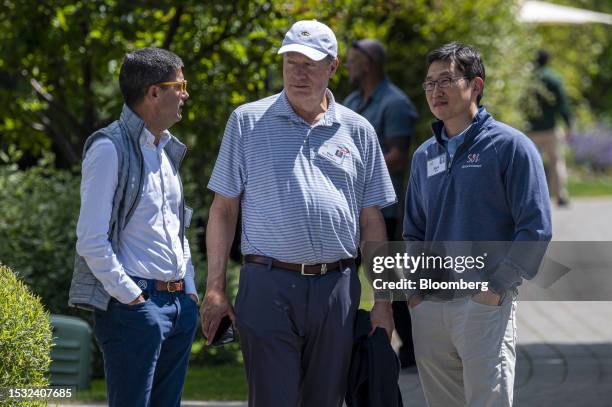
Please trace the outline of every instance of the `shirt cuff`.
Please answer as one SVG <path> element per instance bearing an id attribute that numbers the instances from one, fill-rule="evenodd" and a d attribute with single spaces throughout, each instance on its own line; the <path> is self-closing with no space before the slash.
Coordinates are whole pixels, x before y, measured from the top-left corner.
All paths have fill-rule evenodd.
<path id="1" fill-rule="evenodd" d="M 129 276 L 125 275 L 125 279 L 119 284 L 112 287 L 104 287 L 107 292 L 113 297 L 117 299 L 121 303 L 127 304 L 133 301 L 141 295 L 142 291 L 136 284 Z"/>
<path id="2" fill-rule="evenodd" d="M 193 294 L 197 297 L 199 302 L 199 297 L 197 291 L 194 279 L 193 277 L 185 277 L 184 281 L 185 285 L 185 293 L 188 294 Z"/>
<path id="3" fill-rule="evenodd" d="M 494 292 L 501 293 L 518 286 L 522 283 L 522 278 L 521 267 L 506 257 L 500 263 L 496 270 L 488 278 L 491 287 Z"/>

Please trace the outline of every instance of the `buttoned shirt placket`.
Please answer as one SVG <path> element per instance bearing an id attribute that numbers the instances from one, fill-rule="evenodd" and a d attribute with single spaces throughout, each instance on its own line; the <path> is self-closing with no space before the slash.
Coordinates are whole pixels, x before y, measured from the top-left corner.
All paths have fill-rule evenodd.
<path id="1" fill-rule="evenodd" d="M 159 170 L 159 176 L 160 188 L 159 195 L 155 197 L 156 201 L 161 203 L 162 226 L 166 236 L 166 240 L 172 249 L 173 276 L 173 279 L 177 279 L 182 265 L 178 258 L 177 253 L 183 252 L 177 236 L 173 236 L 169 231 L 171 210 L 167 195 L 167 186 L 170 182 L 170 164 L 163 149 L 168 139 L 164 139 L 159 142 L 157 146 L 151 143 L 147 142 L 145 148 L 150 149 L 154 152 Z M 151 170 L 151 177 L 156 175 Z"/>

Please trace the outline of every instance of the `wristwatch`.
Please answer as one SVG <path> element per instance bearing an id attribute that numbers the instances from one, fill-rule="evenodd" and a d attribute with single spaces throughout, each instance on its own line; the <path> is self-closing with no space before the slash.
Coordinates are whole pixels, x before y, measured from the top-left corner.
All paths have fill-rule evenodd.
<path id="1" fill-rule="evenodd" d="M 493 293 L 493 294 L 497 294 L 500 298 L 498 305 L 502 304 L 505 298 L 507 291 L 507 290 L 500 289 L 492 282 L 490 282 L 488 287 L 489 291 Z"/>

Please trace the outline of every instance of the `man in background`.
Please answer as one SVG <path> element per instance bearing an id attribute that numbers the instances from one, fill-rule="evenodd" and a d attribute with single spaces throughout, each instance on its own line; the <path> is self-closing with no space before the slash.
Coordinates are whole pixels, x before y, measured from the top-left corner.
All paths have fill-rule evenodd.
<path id="1" fill-rule="evenodd" d="M 387 230 L 387 237 L 389 241 L 399 240 L 401 232 L 401 210 L 405 188 L 405 182 L 409 160 L 409 145 L 417 118 L 416 110 L 408 96 L 387 78 L 385 72 L 385 47 L 376 39 L 362 39 L 353 42 L 348 50 L 347 65 L 351 84 L 359 87 L 344 100 L 343 104 L 364 117 L 371 123 L 375 130 L 397 195 L 400 199 L 400 203 L 388 206 L 382 210 Z M 415 364 L 410 317 L 406 303 L 402 301 L 394 301 L 393 306 L 395 329 L 402 342 L 399 354 L 402 369 Z"/>
<path id="2" fill-rule="evenodd" d="M 549 53 L 544 50 L 539 50 L 536 55 L 534 77 L 530 92 L 529 98 L 526 103 L 529 129 L 527 134 L 536 145 L 544 158 L 546 165 L 547 180 L 552 194 L 556 199 L 559 206 L 566 206 L 569 202 L 569 195 L 567 189 L 567 170 L 565 160 L 565 152 L 566 140 L 571 133 L 572 125 L 572 117 L 567 96 L 561 78 L 548 67 Z M 557 125 L 560 117 L 566 125 L 565 132 Z"/>

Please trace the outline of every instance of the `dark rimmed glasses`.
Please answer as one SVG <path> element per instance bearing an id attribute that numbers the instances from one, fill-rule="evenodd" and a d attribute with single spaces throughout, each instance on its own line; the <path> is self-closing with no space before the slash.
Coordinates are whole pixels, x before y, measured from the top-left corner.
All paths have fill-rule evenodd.
<path id="1" fill-rule="evenodd" d="M 440 88 L 448 88 L 459 80 L 464 79 L 470 79 L 464 75 L 459 77 L 448 77 L 433 81 L 426 81 L 422 83 L 422 87 L 426 92 L 430 92 L 434 90 L 436 85 Z"/>

